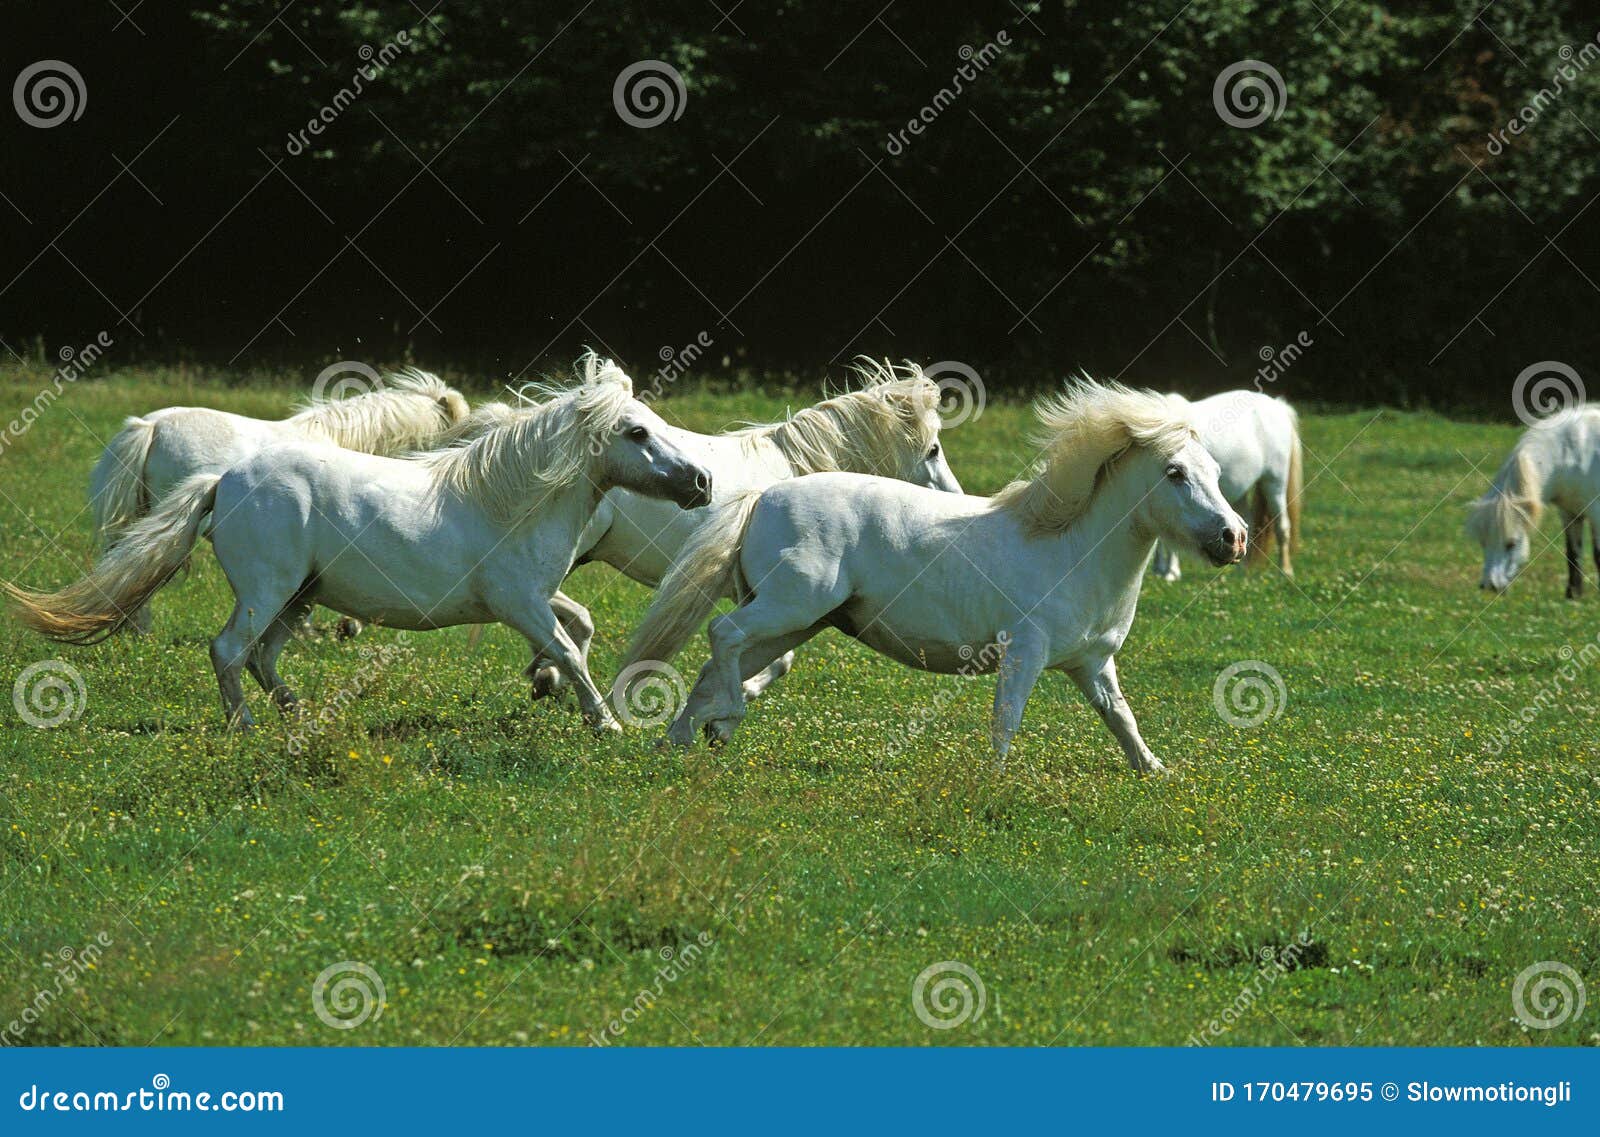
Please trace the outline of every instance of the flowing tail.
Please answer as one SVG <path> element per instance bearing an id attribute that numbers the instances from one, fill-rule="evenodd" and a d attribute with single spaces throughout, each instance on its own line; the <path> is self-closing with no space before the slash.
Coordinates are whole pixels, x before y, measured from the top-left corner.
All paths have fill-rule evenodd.
<path id="1" fill-rule="evenodd" d="M 16 616 L 25 626 L 51 639 L 78 644 L 96 643 L 122 629 L 134 614 L 187 563 L 205 517 L 212 510 L 220 474 L 197 474 L 185 480 L 147 516 L 130 524 L 84 578 L 54 593 L 31 592 L 4 581 L 0 586 L 16 606 Z"/>
<path id="2" fill-rule="evenodd" d="M 641 661 L 670 662 L 723 597 L 732 594 L 745 535 L 761 494 L 750 491 L 714 508 L 709 518 L 694 531 L 672 568 L 658 587 L 656 597 L 633 636 L 618 674 L 625 674 L 630 666 Z"/>
<path id="3" fill-rule="evenodd" d="M 94 512 L 96 537 L 100 548 L 106 549 L 116 542 L 127 527 L 148 509 L 144 479 L 146 460 L 154 438 L 155 424 L 152 420 L 130 416 L 108 445 L 94 468 L 90 485 L 90 500 Z"/>

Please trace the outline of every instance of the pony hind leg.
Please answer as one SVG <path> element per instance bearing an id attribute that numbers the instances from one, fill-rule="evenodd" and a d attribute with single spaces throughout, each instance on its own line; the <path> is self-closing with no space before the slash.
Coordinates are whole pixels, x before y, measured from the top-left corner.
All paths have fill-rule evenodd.
<path id="1" fill-rule="evenodd" d="M 257 643 L 246 664 L 252 676 L 283 713 L 297 706 L 298 699 L 276 670 L 276 662 L 286 644 L 295 634 L 312 605 L 309 601 L 297 596 L 277 616 Z"/>
<path id="2" fill-rule="evenodd" d="M 703 729 L 711 742 L 728 742 L 742 717 L 742 713 L 735 717 L 720 715 L 719 697 L 722 693 L 716 668 L 717 661 L 715 657 L 704 665 L 684 706 L 668 731 L 666 741 L 679 747 L 693 744 L 697 727 Z M 741 692 L 747 692 L 756 679 L 775 671 L 779 676 L 787 671 L 787 666 L 778 671 L 779 665 L 792 659 L 794 649 L 822 630 L 820 624 L 790 634 L 757 641 L 747 641 L 741 651 L 739 669 Z"/>
<path id="3" fill-rule="evenodd" d="M 1163 542 L 1157 541 L 1151 567 L 1152 573 L 1160 579 L 1171 582 L 1175 582 L 1181 579 L 1181 570 L 1177 554 Z"/>
<path id="4" fill-rule="evenodd" d="M 241 677 L 245 668 L 250 662 L 260 635 L 255 629 L 254 609 L 240 596 L 227 623 L 210 644 L 210 657 L 218 683 L 226 723 L 230 728 L 247 729 L 254 725 L 254 719 L 245 701 Z"/>

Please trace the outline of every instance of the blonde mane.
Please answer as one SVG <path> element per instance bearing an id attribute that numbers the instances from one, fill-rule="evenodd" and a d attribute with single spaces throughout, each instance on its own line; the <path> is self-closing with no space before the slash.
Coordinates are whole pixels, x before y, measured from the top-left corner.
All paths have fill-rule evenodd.
<path id="1" fill-rule="evenodd" d="M 1520 438 L 1503 464 L 1487 492 L 1468 507 L 1467 527 L 1469 534 L 1485 546 L 1511 541 L 1537 528 L 1544 509 L 1541 490 L 1528 451 L 1530 447 L 1543 441 L 1543 435 L 1536 433 L 1549 427 L 1553 419 L 1536 424 Z"/>
<path id="2" fill-rule="evenodd" d="M 863 385 L 791 414 L 784 422 L 753 426 L 729 433 L 744 440 L 753 457 L 758 457 L 763 442 L 771 445 L 787 461 L 796 476 L 819 472 L 846 471 L 909 478 L 939 436 L 939 387 L 911 362 L 897 366 L 864 359 L 853 368 Z"/>
<path id="3" fill-rule="evenodd" d="M 1036 442 L 1044 452 L 1033 478 L 1013 482 L 993 498 L 994 507 L 1018 512 L 1031 532 L 1039 534 L 1064 531 L 1085 514 L 1105 471 L 1115 460 L 1135 446 L 1144 446 L 1167 458 L 1196 436 L 1187 401 L 1177 396 L 1130 389 L 1117 383 L 1101 383 L 1085 378 L 1071 384 L 1065 392 L 1042 400 L 1035 408 L 1040 427 Z"/>
<path id="4" fill-rule="evenodd" d="M 512 528 L 535 516 L 552 495 L 589 477 L 632 399 L 632 380 L 614 363 L 590 354 L 580 361 L 580 382 L 573 386 L 536 385 L 526 405 L 488 404 L 479 408 L 481 433 L 457 445 L 413 456 L 448 490 L 480 504 L 496 523 Z"/>
<path id="5" fill-rule="evenodd" d="M 390 375 L 378 390 L 348 398 L 312 399 L 286 422 L 307 436 L 348 448 L 386 456 L 435 447 L 469 418 L 470 410 L 463 396 L 431 373 L 410 369 Z"/>

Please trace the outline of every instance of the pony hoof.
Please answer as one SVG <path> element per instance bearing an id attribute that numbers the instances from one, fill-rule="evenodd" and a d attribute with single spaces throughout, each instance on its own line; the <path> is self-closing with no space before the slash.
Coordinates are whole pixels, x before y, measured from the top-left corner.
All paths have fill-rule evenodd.
<path id="1" fill-rule="evenodd" d="M 726 745 L 731 739 L 737 724 L 734 720 L 718 720 L 706 723 L 702 730 L 708 743 L 713 747 L 720 747 Z"/>
<path id="2" fill-rule="evenodd" d="M 615 719 L 607 718 L 608 719 L 590 722 L 590 727 L 597 736 L 618 735 L 623 734 L 623 728 Z"/>
<path id="3" fill-rule="evenodd" d="M 340 640 L 352 639 L 361 634 L 364 628 L 362 622 L 350 617 L 343 617 L 337 622 L 335 630 L 336 638 Z"/>
<path id="4" fill-rule="evenodd" d="M 541 668 L 532 676 L 531 693 L 531 699 L 538 700 L 558 694 L 562 687 L 560 673 L 555 668 Z"/>

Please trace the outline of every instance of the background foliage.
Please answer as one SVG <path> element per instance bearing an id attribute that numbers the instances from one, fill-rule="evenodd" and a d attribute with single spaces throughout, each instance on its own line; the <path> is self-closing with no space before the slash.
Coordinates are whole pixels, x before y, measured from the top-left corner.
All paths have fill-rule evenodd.
<path id="1" fill-rule="evenodd" d="M 6 76 L 47 53 L 80 69 L 89 94 L 81 120 L 39 131 L 5 114 L 0 214 L 0 336 L 74 343 L 112 323 L 122 354 L 235 362 L 405 356 L 507 374 L 572 357 L 585 342 L 643 361 L 706 330 L 729 365 L 817 369 L 860 352 L 967 360 L 995 383 L 1039 383 L 1077 367 L 1193 390 L 1247 382 L 1262 349 L 1306 332 L 1316 343 L 1281 389 L 1328 400 L 1503 404 L 1510 378 L 1534 360 L 1593 357 L 1600 67 L 1585 71 L 1498 155 L 1487 142 L 1600 27 L 1600 14 L 1576 0 L 1467 0 L 1423 6 L 1304 0 L 1271 3 L 1091 0 L 991 4 L 901 0 L 864 25 L 876 5 L 800 0 L 771 4 L 493 2 L 231 3 L 140 7 L 126 20 L 105 3 L 35 5 L 0 51 Z M 687 82 L 683 115 L 650 130 L 628 126 L 612 107 L 612 83 L 623 67 L 647 57 L 669 61 Z M 1273 65 L 1286 81 L 1283 114 L 1251 130 L 1227 126 L 1213 105 L 1212 84 L 1227 65 L 1252 57 Z M 414 42 L 309 149 L 291 155 L 288 139 L 350 83 L 362 58 L 404 29 Z M 1010 45 L 898 156 L 886 142 L 955 76 L 963 45 L 978 49 L 1004 32 Z"/>

